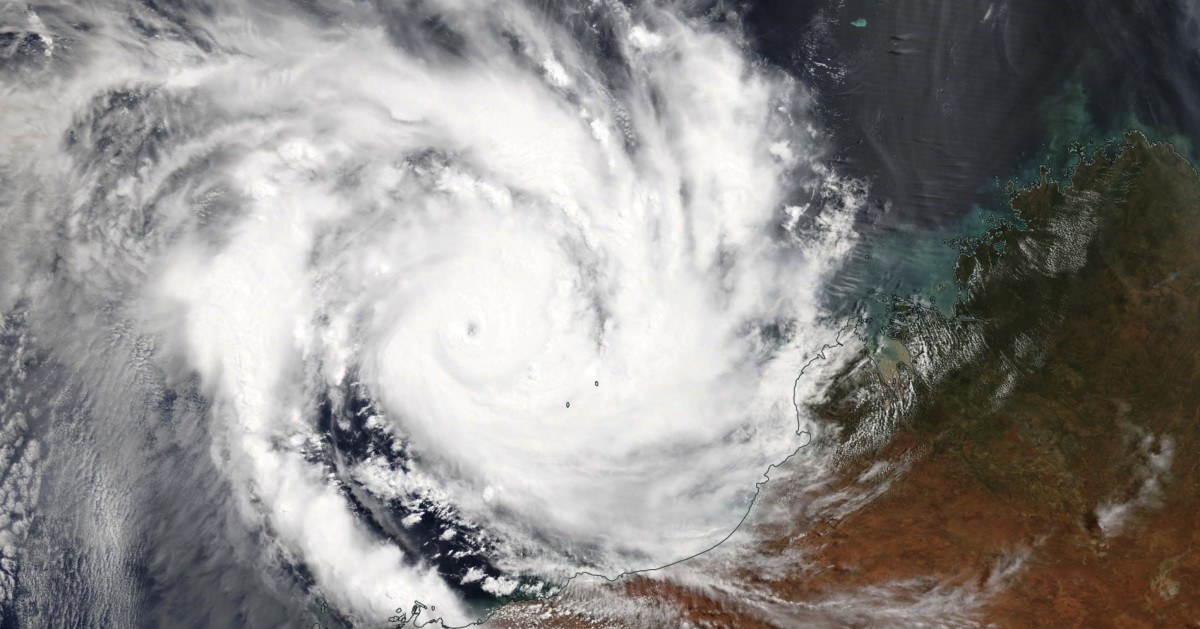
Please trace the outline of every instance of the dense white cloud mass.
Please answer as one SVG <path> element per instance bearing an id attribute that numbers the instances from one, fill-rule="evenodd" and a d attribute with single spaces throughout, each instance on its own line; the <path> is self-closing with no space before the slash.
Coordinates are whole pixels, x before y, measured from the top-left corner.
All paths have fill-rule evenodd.
<path id="1" fill-rule="evenodd" d="M 580 570 L 609 575 L 670 563 L 714 546 L 739 524 L 767 467 L 796 451 L 818 427 L 796 409 L 819 394 L 825 362 L 796 377 L 840 327 L 821 316 L 822 284 L 852 246 L 855 197 L 821 166 L 802 87 L 756 62 L 740 41 L 735 17 L 680 8 L 593 1 L 554 14 L 507 1 L 441 0 L 422 3 L 213 3 L 188 9 L 114 3 L 13 12 L 4 19 L 44 35 L 44 65 L 18 68 L 0 100 L 5 215 L 0 220 L 4 307 L 31 301 L 53 311 L 62 299 L 109 308 L 96 322 L 73 326 L 51 316 L 41 326 L 126 365 L 126 348 L 101 348 L 115 324 L 152 343 L 138 364 L 178 380 L 197 375 L 210 453 L 245 521 L 268 534 L 272 555 L 311 574 L 314 589 L 358 623 L 380 622 L 396 607 L 425 601 L 450 623 L 470 622 L 479 614 L 461 588 L 492 596 L 544 593 Z M 96 375 L 96 397 L 122 397 L 122 385 Z"/>

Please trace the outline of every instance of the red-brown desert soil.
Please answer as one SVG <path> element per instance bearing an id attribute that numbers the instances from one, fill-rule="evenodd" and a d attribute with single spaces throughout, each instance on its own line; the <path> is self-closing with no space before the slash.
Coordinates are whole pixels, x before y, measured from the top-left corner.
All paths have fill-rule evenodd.
<path id="1" fill-rule="evenodd" d="M 1200 383 L 1200 175 L 1167 145 L 1152 145 L 1139 135 L 1130 135 L 1124 151 L 1080 165 L 1066 188 L 1047 179 L 1015 194 L 1013 204 L 1027 223 L 1023 228 L 996 227 L 959 262 L 959 277 L 970 286 L 954 319 L 923 311 L 908 312 L 894 331 L 911 348 L 930 335 L 953 339 L 972 335 L 985 341 L 975 356 L 935 379 L 917 369 L 900 375 L 915 403 L 901 427 L 879 449 L 846 454 L 839 474 L 849 489 L 861 472 L 877 460 L 911 461 L 880 496 L 841 519 L 815 517 L 789 525 L 765 524 L 752 529 L 763 557 L 806 555 L 784 578 L 759 579 L 749 567 L 731 576 L 797 607 L 872 585 L 883 587 L 904 581 L 977 593 L 979 604 L 969 622 L 998 627 L 1200 627 Z M 678 622 L 707 627 L 800 626 L 759 614 L 736 601 L 716 599 L 665 579 L 629 578 L 609 587 L 612 594 L 678 609 Z M 850 395 L 865 385 L 878 397 L 888 388 L 861 365 L 846 372 L 827 403 L 815 410 L 851 434 L 872 410 Z M 522 609 L 561 610 L 538 621 L 541 627 L 637 626 L 638 621 L 604 621 L 571 612 L 561 600 L 510 605 L 488 627 L 531 627 Z M 1119 523 L 1103 519 L 1104 505 L 1129 504 L 1127 516 Z M 818 626 L 897 626 L 886 622 L 829 620 Z M 792 494 L 776 486 L 764 500 Z"/>

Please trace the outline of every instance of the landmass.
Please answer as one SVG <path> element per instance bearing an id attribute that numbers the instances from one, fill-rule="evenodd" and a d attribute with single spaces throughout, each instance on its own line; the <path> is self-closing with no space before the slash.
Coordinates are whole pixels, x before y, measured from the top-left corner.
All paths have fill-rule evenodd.
<path id="1" fill-rule="evenodd" d="M 792 565 L 781 574 L 762 575 L 752 555 L 730 575 L 730 591 L 756 592 L 773 607 L 669 579 L 636 577 L 598 588 L 648 607 L 667 606 L 696 626 L 779 627 L 779 617 L 844 624 L 847 612 L 829 604 L 857 591 L 914 600 L 945 594 L 947 623 L 1031 627 L 1200 627 L 1200 436 L 1200 174 L 1171 147 L 1132 133 L 1090 155 L 1077 154 L 1078 163 L 1062 185 L 1043 171 L 1040 180 L 1013 192 L 1011 203 L 1020 220 L 999 223 L 965 247 L 956 269 L 962 292 L 953 317 L 909 302 L 899 303 L 889 333 L 896 341 L 882 375 L 865 346 L 815 412 L 842 428 L 839 439 L 815 444 L 841 450 L 839 481 L 820 490 L 872 496 L 835 517 L 799 508 L 790 522 L 761 517 L 745 532 L 759 541 L 753 553 L 764 559 L 785 556 Z M 600 624 L 569 597 L 513 605 L 499 612 L 487 626 L 575 627 L 625 626 L 617 619 Z M 770 486 L 762 507 L 804 495 L 804 481 L 784 478 Z M 854 626 L 883 626 L 866 613 Z"/>

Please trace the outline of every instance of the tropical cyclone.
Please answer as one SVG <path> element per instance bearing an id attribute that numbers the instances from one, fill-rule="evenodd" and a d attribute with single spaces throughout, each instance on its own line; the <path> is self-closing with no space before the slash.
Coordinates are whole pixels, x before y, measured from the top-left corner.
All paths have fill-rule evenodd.
<path id="1" fill-rule="evenodd" d="M 170 425 L 203 424 L 215 467 L 233 490 L 229 509 L 264 537 L 263 564 L 295 567 L 353 622 L 377 622 L 406 600 L 421 599 L 453 625 L 480 617 L 461 589 L 496 600 L 543 593 L 581 570 L 612 576 L 681 559 L 719 543 L 744 516 L 764 471 L 808 441 L 800 432 L 822 429 L 795 401 L 817 398 L 836 357 L 820 363 L 797 385 L 796 374 L 839 330 L 822 312 L 824 282 L 851 249 L 858 192 L 819 164 L 820 138 L 805 121 L 807 98 L 801 86 L 750 58 L 735 27 L 710 17 L 611 1 L 568 16 L 508 3 L 444 1 L 402 9 L 330 3 L 309 14 L 284 3 L 215 3 L 205 11 L 75 8 L 39 18 L 40 29 L 75 30 L 47 55 L 63 66 L 32 66 L 20 92 L 6 92 L 0 117 L 5 132 L 6 216 L 6 304 L 53 312 L 62 300 L 99 305 L 148 349 L 132 353 L 116 343 L 78 370 L 97 400 L 126 399 L 139 381 L 206 400 Z M 108 319 L 91 328 L 43 330 L 63 350 L 111 336 Z M 96 422 L 118 435 L 137 430 L 98 402 Z M 119 384 L 104 377 L 133 356 L 143 380 Z M 37 234 L 55 234 L 54 259 L 30 251 Z M 170 36 L 142 38 L 130 24 L 151 25 Z M 820 457 L 801 454 L 803 465 L 826 465 Z"/>

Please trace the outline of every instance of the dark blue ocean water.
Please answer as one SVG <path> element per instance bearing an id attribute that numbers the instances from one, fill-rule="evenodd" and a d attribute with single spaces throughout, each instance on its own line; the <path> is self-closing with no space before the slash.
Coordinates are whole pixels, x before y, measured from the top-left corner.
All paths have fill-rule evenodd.
<path id="1" fill-rule="evenodd" d="M 865 239 L 855 259 L 833 284 L 831 297 L 844 313 L 882 314 L 894 294 L 949 310 L 957 296 L 951 273 L 959 247 L 951 240 L 982 234 L 991 218 L 1008 217 L 1007 181 L 1029 182 L 1044 163 L 1059 177 L 1069 164 L 1067 148 L 1070 142 L 1103 141 L 1129 129 L 1140 129 L 1153 139 L 1168 140 L 1187 156 L 1200 132 L 1200 40 L 1191 0 L 1140 0 L 1122 3 L 965 0 L 917 1 L 851 0 L 841 3 L 759 1 L 748 3 L 747 25 L 761 54 L 801 78 L 816 91 L 821 124 L 834 135 L 834 162 L 841 172 L 869 181 L 872 198 L 860 219 Z"/>

